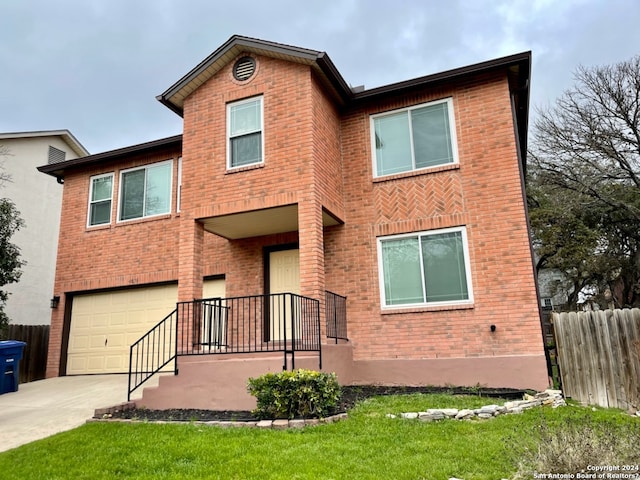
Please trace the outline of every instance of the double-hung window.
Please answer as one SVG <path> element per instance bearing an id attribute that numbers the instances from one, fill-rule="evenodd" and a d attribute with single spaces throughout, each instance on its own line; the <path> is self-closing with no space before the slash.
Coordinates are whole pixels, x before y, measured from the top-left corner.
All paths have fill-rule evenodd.
<path id="1" fill-rule="evenodd" d="M 113 173 L 108 173 L 91 177 L 90 181 L 89 204 L 88 226 L 94 226 L 108 224 L 111 222 L 111 214 L 113 183 Z"/>
<path id="2" fill-rule="evenodd" d="M 378 238 L 378 252 L 382 303 L 383 307 L 406 306 L 415 306 L 437 304 L 471 303 L 472 299 L 466 231 L 463 227 Z"/>
<path id="3" fill-rule="evenodd" d="M 458 163 L 452 104 L 451 98 L 378 115 L 371 117 L 375 176 L 383 176 L 449 164 Z"/>
<path id="4" fill-rule="evenodd" d="M 228 145 L 227 151 L 228 163 L 228 168 L 233 168 L 262 163 L 263 159 L 263 97 L 255 97 L 249 99 L 227 104 L 227 123 Z"/>
<path id="5" fill-rule="evenodd" d="M 119 220 L 121 221 L 141 218 L 170 213 L 171 202 L 172 160 L 137 168 L 122 171 L 120 177 Z"/>

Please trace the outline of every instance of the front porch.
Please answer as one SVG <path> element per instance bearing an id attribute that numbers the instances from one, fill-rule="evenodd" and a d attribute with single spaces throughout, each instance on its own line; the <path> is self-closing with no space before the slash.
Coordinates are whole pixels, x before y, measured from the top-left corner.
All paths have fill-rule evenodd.
<path id="1" fill-rule="evenodd" d="M 199 299 L 188 302 L 178 302 L 175 309 L 130 347 L 128 398 L 150 378 L 159 373 L 173 373 L 173 377 L 179 375 L 179 369 L 187 365 L 198 365 L 198 371 L 206 364 L 206 368 L 197 375 L 203 375 L 200 384 L 211 385 L 206 379 L 213 372 L 205 373 L 222 365 L 209 361 L 215 359 L 236 360 L 236 366 L 252 364 L 251 374 L 255 376 L 276 369 L 292 369 L 300 367 L 323 369 L 323 347 L 347 342 L 346 297 L 327 291 L 322 301 L 292 293 L 279 293 L 239 297 Z M 233 369 L 227 375 L 230 379 L 241 380 L 242 388 L 246 386 L 246 375 L 240 379 L 234 378 L 241 372 Z M 324 325 L 321 325 L 321 309 L 324 313 Z M 247 362 L 247 354 L 251 355 L 252 362 Z M 225 362 L 227 368 L 234 362 Z M 322 330 L 326 333 L 323 339 Z"/>

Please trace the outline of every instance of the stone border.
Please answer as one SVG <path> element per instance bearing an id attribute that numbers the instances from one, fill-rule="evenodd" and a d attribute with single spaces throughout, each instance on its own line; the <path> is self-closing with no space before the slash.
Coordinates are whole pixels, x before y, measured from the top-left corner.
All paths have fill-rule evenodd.
<path id="1" fill-rule="evenodd" d="M 301 428 L 309 426 L 314 426 L 333 423 L 347 418 L 347 414 L 343 413 L 324 418 L 314 419 L 295 419 L 289 420 L 285 419 L 250 421 L 162 421 L 112 418 L 109 413 L 104 413 L 101 417 L 88 419 L 86 423 L 112 422 L 127 423 L 143 423 L 166 424 L 200 425 L 205 426 L 213 426 L 225 428 L 235 427 L 236 428 L 250 427 L 254 428 L 282 430 L 292 428 Z M 112 407 L 109 409 L 99 409 L 100 411 L 107 410 L 115 410 L 119 407 Z M 95 414 L 98 415 L 98 409 Z"/>
<path id="2" fill-rule="evenodd" d="M 497 405 L 493 404 L 484 406 L 477 409 L 464 409 L 460 410 L 452 408 L 444 409 L 429 409 L 423 412 L 415 412 L 401 413 L 399 418 L 406 419 L 417 419 L 423 421 L 431 421 L 447 419 L 463 420 L 478 419 L 490 419 L 503 414 L 519 414 L 526 410 L 531 408 L 545 405 L 549 405 L 553 408 L 567 405 L 560 390 L 555 390 L 549 389 L 533 395 L 524 394 L 524 400 L 506 402 L 502 405 Z M 398 418 L 398 415 L 392 414 L 387 414 L 386 418 Z"/>

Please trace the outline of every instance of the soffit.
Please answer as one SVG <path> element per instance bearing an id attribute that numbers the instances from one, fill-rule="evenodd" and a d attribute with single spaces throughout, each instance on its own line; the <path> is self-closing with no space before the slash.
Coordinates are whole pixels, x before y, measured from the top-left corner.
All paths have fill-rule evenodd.
<path id="1" fill-rule="evenodd" d="M 295 204 L 271 208 L 205 218 L 199 220 L 204 226 L 205 230 L 231 240 L 290 232 L 298 230 L 298 206 Z M 327 212 L 323 210 L 323 226 L 334 226 L 342 223 Z"/>

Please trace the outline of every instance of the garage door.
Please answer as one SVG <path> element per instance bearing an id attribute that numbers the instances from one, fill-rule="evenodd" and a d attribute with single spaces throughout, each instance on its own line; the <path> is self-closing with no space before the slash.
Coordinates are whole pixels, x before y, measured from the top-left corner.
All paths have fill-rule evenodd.
<path id="1" fill-rule="evenodd" d="M 175 309 L 177 298 L 177 285 L 166 285 L 75 296 L 73 302 L 67 361 L 67 374 L 127 373 L 129 366 L 129 349 L 131 345 L 167 315 Z M 203 285 L 203 298 L 225 297 L 225 279 L 206 280 Z"/>
<path id="2" fill-rule="evenodd" d="M 177 298 L 177 285 L 166 285 L 75 296 L 73 300 L 67 360 L 67 374 L 127 373 L 129 365 L 129 346 L 175 309 Z"/>

